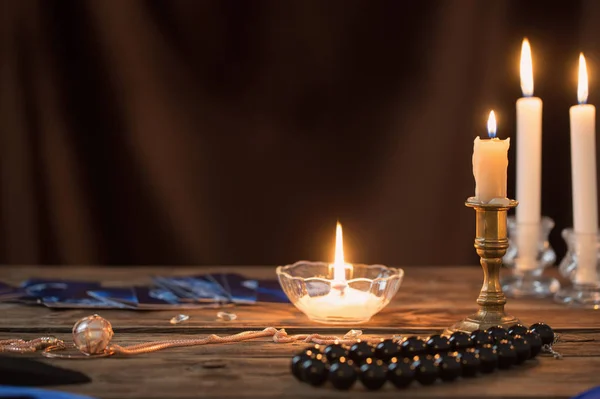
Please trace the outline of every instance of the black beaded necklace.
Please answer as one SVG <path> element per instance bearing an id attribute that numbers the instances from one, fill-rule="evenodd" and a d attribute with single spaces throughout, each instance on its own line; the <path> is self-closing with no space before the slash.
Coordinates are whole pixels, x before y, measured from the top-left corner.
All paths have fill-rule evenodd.
<path id="1" fill-rule="evenodd" d="M 470 333 L 456 332 L 449 337 L 434 334 L 425 340 L 413 336 L 400 341 L 389 339 L 383 340 L 375 346 L 363 341 L 354 344 L 348 348 L 338 344 L 333 344 L 323 347 L 316 345 L 305 349 L 292 357 L 291 368 L 293 375 L 299 380 L 314 386 L 320 386 L 329 381 L 334 388 L 342 390 L 350 389 L 358 379 L 369 390 L 378 390 L 388 381 L 398 388 L 405 388 L 416 380 L 422 385 L 433 385 L 438 379 L 445 382 L 453 381 L 460 377 L 466 378 L 475 377 L 479 374 L 488 374 L 497 369 L 506 369 L 534 358 L 544 349 L 552 353 L 551 345 L 554 343 L 555 335 L 551 327 L 544 323 L 535 323 L 528 328 L 519 324 L 512 326 L 507 330 L 499 326 Z"/>

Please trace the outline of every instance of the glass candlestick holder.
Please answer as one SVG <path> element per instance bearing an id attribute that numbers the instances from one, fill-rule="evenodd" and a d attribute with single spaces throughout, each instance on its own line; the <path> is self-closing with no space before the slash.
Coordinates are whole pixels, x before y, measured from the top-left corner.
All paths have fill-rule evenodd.
<path id="1" fill-rule="evenodd" d="M 516 218 L 511 215 L 508 220 L 509 247 L 503 259 L 503 264 L 512 270 L 512 274 L 501 279 L 503 291 L 509 297 L 547 297 L 555 294 L 561 288 L 558 279 L 542 275 L 544 269 L 554 264 L 556 260 L 556 255 L 548 240 L 549 235 L 554 226 L 554 222 L 551 218 L 544 216 L 539 223 L 517 223 Z"/>
<path id="2" fill-rule="evenodd" d="M 566 255 L 561 262 L 559 268 L 560 273 L 572 282 L 572 286 L 565 287 L 557 292 L 554 298 L 557 302 L 576 307 L 600 310 L 600 234 L 586 234 L 576 233 L 571 228 L 563 230 L 562 235 L 568 246 L 568 250 Z"/>
<path id="3" fill-rule="evenodd" d="M 333 265 L 325 262 L 300 261 L 290 265 L 278 267 L 276 271 L 280 283 L 286 295 L 295 306 L 313 321 L 330 324 L 353 324 L 366 322 L 388 304 L 398 290 L 404 275 L 403 270 L 380 265 L 368 265 L 360 264 L 346 265 L 344 279 L 334 279 Z"/>

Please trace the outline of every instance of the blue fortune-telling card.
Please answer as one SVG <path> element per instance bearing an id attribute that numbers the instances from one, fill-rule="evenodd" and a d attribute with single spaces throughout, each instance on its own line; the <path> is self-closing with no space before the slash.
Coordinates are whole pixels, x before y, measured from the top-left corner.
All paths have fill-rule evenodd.
<path id="1" fill-rule="evenodd" d="M 137 308 L 143 310 L 177 309 L 211 308 L 220 306 L 219 302 L 194 301 L 192 298 L 180 298 L 172 292 L 163 288 L 134 287 L 135 293 L 137 297 Z"/>
<path id="2" fill-rule="evenodd" d="M 107 288 L 99 290 L 93 290 L 88 292 L 89 295 L 95 298 L 127 306 L 134 309 L 143 310 L 193 309 L 212 307 L 217 307 L 219 303 L 194 302 L 187 298 L 183 299 L 179 297 L 169 290 L 159 287 L 132 287 L 128 288 Z"/>
<path id="3" fill-rule="evenodd" d="M 189 301 L 190 302 L 225 303 L 230 302 L 230 295 L 216 279 L 211 275 L 201 275 L 197 276 L 170 277 L 160 276 L 156 276 L 152 279 L 157 286 L 171 292 L 179 298 L 183 302 Z"/>
<path id="4" fill-rule="evenodd" d="M 128 308 L 129 306 L 119 303 L 102 300 L 93 297 L 88 294 L 88 291 L 102 288 L 98 282 L 77 281 L 48 279 L 31 279 L 22 283 L 21 286 L 27 294 L 25 301 L 35 299 L 46 306 L 54 308 Z"/>
<path id="5" fill-rule="evenodd" d="M 257 284 L 257 300 L 260 302 L 284 303 L 288 303 L 290 302 L 288 298 L 285 293 L 284 293 L 278 280 L 272 279 L 263 279 L 261 280 L 256 280 Z"/>
<path id="6" fill-rule="evenodd" d="M 13 287 L 0 281 L 0 301 L 16 300 L 25 303 L 39 303 L 52 308 L 110 308 L 147 310 L 162 309 L 174 309 L 213 308 L 229 304 L 253 304 L 257 302 L 289 302 L 276 280 L 255 280 L 236 273 L 213 273 L 204 275 L 188 276 L 155 276 L 152 281 L 156 284 L 152 287 L 132 287 L 112 288 L 102 287 L 99 282 L 53 279 L 30 279 L 22 283 L 20 287 Z"/>
<path id="7" fill-rule="evenodd" d="M 26 295 L 25 291 L 21 288 L 12 286 L 6 283 L 0 282 L 0 301 L 8 301 L 18 299 Z"/>
<path id="8" fill-rule="evenodd" d="M 252 280 L 239 274 L 233 273 L 221 273 L 212 275 L 216 280 L 221 282 L 223 286 L 230 298 L 231 302 L 238 304 L 254 304 L 257 300 L 257 285 L 256 280 Z"/>

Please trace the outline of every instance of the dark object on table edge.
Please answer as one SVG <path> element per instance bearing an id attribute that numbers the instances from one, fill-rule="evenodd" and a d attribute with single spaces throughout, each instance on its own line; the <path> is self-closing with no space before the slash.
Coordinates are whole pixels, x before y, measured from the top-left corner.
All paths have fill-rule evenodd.
<path id="1" fill-rule="evenodd" d="M 36 360 L 20 357 L 6 356 L 2 355 L 0 358 L 0 385 L 25 386 L 46 386 L 57 385 L 78 384 L 91 382 L 91 378 L 80 372 L 51 365 Z"/>

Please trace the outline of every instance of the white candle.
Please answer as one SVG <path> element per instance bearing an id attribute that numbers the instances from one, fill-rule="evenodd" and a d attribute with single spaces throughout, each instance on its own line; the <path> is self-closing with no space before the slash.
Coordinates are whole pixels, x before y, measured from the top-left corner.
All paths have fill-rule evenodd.
<path id="1" fill-rule="evenodd" d="M 598 228 L 598 214 L 596 169 L 595 116 L 595 106 L 586 103 L 588 94 L 588 80 L 586 64 L 584 56 L 580 54 L 579 60 L 578 105 L 572 106 L 570 111 L 572 178 L 573 220 L 575 233 L 589 238 L 581 237 L 578 263 L 575 281 L 580 284 L 596 283 L 598 278 L 596 270 L 596 236 Z"/>
<path id="2" fill-rule="evenodd" d="M 521 55 L 521 86 L 524 97 L 520 98 L 516 103 L 517 121 L 517 138 L 516 159 L 517 163 L 516 198 L 519 202 L 516 212 L 517 223 L 539 223 L 541 216 L 541 160 L 542 130 L 542 99 L 533 96 L 533 81 L 531 52 L 528 40 L 524 38 Z"/>
<path id="3" fill-rule="evenodd" d="M 537 268 L 537 244 L 539 237 L 539 225 L 541 217 L 541 189 L 542 99 L 533 96 L 534 88 L 531 51 L 528 40 L 524 39 L 522 44 L 520 66 L 521 87 L 523 95 L 516 103 L 517 125 L 517 155 L 516 198 L 519 202 L 516 212 L 516 221 L 519 226 L 519 232 L 516 238 L 518 253 L 516 265 L 519 270 L 531 270 Z"/>
<path id="4" fill-rule="evenodd" d="M 353 288 L 348 285 L 346 274 L 347 269 L 352 279 L 353 266 L 345 262 L 343 247 L 343 234 L 341 225 L 338 221 L 336 228 L 336 235 L 334 263 L 329 265 L 333 270 L 333 277 L 330 281 L 330 290 L 325 294 L 320 296 L 306 295 L 300 298 L 297 306 L 306 313 L 310 313 L 313 317 L 324 320 L 332 316 L 339 318 L 347 317 L 354 318 L 364 314 L 366 318 L 375 313 L 377 308 L 381 306 L 381 300 L 370 292 Z"/>
<path id="5" fill-rule="evenodd" d="M 480 201 L 486 203 L 495 198 L 506 198 L 507 173 L 508 159 L 507 154 L 510 143 L 510 139 L 501 140 L 496 137 L 496 121 L 494 112 L 491 110 L 488 121 L 488 134 L 490 138 L 482 140 L 477 136 L 474 141 L 474 150 L 472 159 L 473 167 L 473 172 L 476 184 L 475 197 Z"/>

